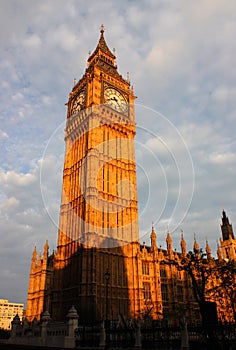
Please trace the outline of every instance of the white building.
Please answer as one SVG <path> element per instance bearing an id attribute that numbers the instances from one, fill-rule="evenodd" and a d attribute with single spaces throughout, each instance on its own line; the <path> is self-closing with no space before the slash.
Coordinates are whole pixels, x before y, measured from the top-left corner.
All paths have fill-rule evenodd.
<path id="1" fill-rule="evenodd" d="M 9 301 L 4 299 L 0 299 L 0 327 L 1 329 L 10 330 L 11 328 L 11 322 L 16 315 L 17 313 L 20 318 L 22 321 L 23 314 L 23 310 L 24 304 L 18 303 L 9 302 Z"/>

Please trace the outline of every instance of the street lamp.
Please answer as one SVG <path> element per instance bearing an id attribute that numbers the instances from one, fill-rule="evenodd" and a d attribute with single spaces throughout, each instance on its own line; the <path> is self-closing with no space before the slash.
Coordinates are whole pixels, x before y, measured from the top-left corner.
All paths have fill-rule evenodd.
<path id="1" fill-rule="evenodd" d="M 106 299 L 106 323 L 108 320 L 108 313 L 109 315 L 108 310 L 109 312 L 108 307 L 108 286 L 110 277 L 110 273 L 107 267 L 107 270 L 105 274 L 106 286 L 106 295 L 105 293 Z"/>
<path id="2" fill-rule="evenodd" d="M 106 298 L 106 314 L 105 325 L 106 337 L 105 348 L 108 349 L 109 347 L 109 338 L 108 340 L 109 334 L 109 325 L 110 327 L 108 316 L 108 286 L 110 277 L 110 273 L 108 267 L 107 270 L 105 274 L 106 288 L 106 296 L 105 294 Z"/>

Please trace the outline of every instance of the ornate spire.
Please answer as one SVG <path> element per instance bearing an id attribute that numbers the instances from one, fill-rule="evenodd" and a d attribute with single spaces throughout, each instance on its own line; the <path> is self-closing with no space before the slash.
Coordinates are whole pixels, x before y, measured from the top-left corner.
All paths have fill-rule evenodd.
<path id="1" fill-rule="evenodd" d="M 174 259 L 174 252 L 172 246 L 172 240 L 169 232 L 168 230 L 166 239 L 167 247 L 167 253 L 170 259 Z"/>
<path id="2" fill-rule="evenodd" d="M 44 252 L 43 257 L 46 258 L 48 257 L 48 251 L 49 245 L 48 244 L 48 240 L 46 240 L 44 247 Z"/>
<path id="3" fill-rule="evenodd" d="M 199 252 L 199 246 L 196 240 L 196 235 L 194 232 L 194 241 L 193 250 L 195 254 L 198 254 Z"/>
<path id="4" fill-rule="evenodd" d="M 220 262 L 222 259 L 222 252 L 220 247 L 218 243 L 217 244 L 217 255 Z"/>
<path id="5" fill-rule="evenodd" d="M 181 238 L 181 248 L 183 257 L 185 257 L 187 252 L 186 251 L 186 242 L 184 238 L 183 232 L 182 231 Z"/>
<path id="6" fill-rule="evenodd" d="M 37 250 L 35 245 L 32 255 L 31 264 L 31 269 L 34 269 L 37 265 Z"/>
<path id="7" fill-rule="evenodd" d="M 172 255 L 173 254 L 172 245 L 172 241 L 169 231 L 168 231 L 166 239 L 167 247 L 167 251 L 169 255 Z"/>
<path id="8" fill-rule="evenodd" d="M 226 217 L 226 213 L 224 209 L 223 208 L 222 215 L 222 224 L 228 225 L 229 224 L 229 220 L 227 216 Z"/>
<path id="9" fill-rule="evenodd" d="M 156 248 L 156 234 L 154 230 L 154 226 L 152 224 L 152 230 L 150 238 L 151 238 L 151 244 L 152 248 Z"/>
<path id="10" fill-rule="evenodd" d="M 112 53 L 107 44 L 104 37 L 104 26 L 102 23 L 100 31 L 100 36 L 98 44 L 96 48 L 92 54 L 88 59 L 88 63 L 91 63 L 93 60 L 95 56 L 99 56 L 105 55 L 109 60 L 110 58 L 110 64 L 115 64 L 115 55 Z"/>
<path id="11" fill-rule="evenodd" d="M 37 256 L 37 250 L 35 245 L 32 255 L 32 260 L 36 260 Z"/>
<path id="12" fill-rule="evenodd" d="M 225 241 L 229 239 L 234 239 L 234 235 L 233 231 L 232 224 L 229 223 L 229 220 L 226 214 L 225 210 L 223 210 L 222 213 L 222 222 L 221 229 L 222 233 L 223 241 Z"/>
<path id="13" fill-rule="evenodd" d="M 211 251 L 210 247 L 208 243 L 208 240 L 206 240 L 206 250 L 207 258 L 210 259 L 211 259 Z"/>

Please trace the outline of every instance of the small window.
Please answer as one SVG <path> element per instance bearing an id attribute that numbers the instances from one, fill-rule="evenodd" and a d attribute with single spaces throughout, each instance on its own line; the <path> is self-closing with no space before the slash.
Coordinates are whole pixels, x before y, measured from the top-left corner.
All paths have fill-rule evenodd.
<path id="1" fill-rule="evenodd" d="M 145 282 L 143 283 L 143 287 L 144 299 L 146 300 L 150 300 L 151 298 L 151 296 L 150 283 Z"/>
<path id="2" fill-rule="evenodd" d="M 168 301 L 168 286 L 165 284 L 161 284 L 162 299 L 164 301 Z"/>
<path id="3" fill-rule="evenodd" d="M 230 249 L 228 248 L 225 249 L 226 253 L 226 258 L 229 259 L 230 259 Z"/>
<path id="4" fill-rule="evenodd" d="M 142 265 L 142 274 L 145 275 L 149 275 L 149 263 L 147 262 L 143 262 Z"/>
<path id="5" fill-rule="evenodd" d="M 183 287 L 181 286 L 177 286 L 177 297 L 178 301 L 182 302 L 183 300 Z"/>
<path id="6" fill-rule="evenodd" d="M 166 271 L 165 268 L 161 268 L 160 272 L 160 276 L 163 277 L 167 277 Z"/>

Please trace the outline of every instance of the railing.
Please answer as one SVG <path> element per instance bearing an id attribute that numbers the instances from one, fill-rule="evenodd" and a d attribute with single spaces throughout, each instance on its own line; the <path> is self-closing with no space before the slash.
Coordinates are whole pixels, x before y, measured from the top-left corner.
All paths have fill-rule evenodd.
<path id="1" fill-rule="evenodd" d="M 198 350 L 207 349 L 218 349 L 218 345 L 221 350 L 227 350 L 236 345 L 236 324 L 231 324 L 229 325 L 220 325 L 211 329 L 206 330 L 201 327 L 191 326 L 188 327 L 189 349 L 194 349 Z M 141 327 L 141 339 L 142 349 L 181 349 L 181 329 L 178 327 Z M 130 349 L 135 348 L 136 332 L 136 328 L 134 327 L 120 328 L 115 325 L 106 329 L 106 348 L 113 349 L 124 349 L 128 348 Z M 75 334 L 77 339 L 76 344 L 77 348 L 86 347 L 97 348 L 100 344 L 101 327 L 96 326 L 84 327 L 80 326 Z"/>
<path id="2" fill-rule="evenodd" d="M 108 344 L 111 349 L 113 348 L 117 348 L 121 349 L 130 348 L 134 347 L 135 343 L 135 334 L 133 329 L 128 329 L 110 328 L 112 329 L 108 329 L 107 333 L 108 337 Z"/>
<path id="3" fill-rule="evenodd" d="M 100 341 L 100 327 L 96 326 L 98 325 L 92 326 L 93 325 L 89 326 L 79 326 L 75 333 L 76 339 L 76 347 L 99 347 Z"/>
<path id="4" fill-rule="evenodd" d="M 49 322 L 47 325 L 47 336 L 55 336 L 53 337 L 60 336 L 65 336 L 69 335 L 66 333 L 68 333 L 66 324 L 63 322 Z"/>

